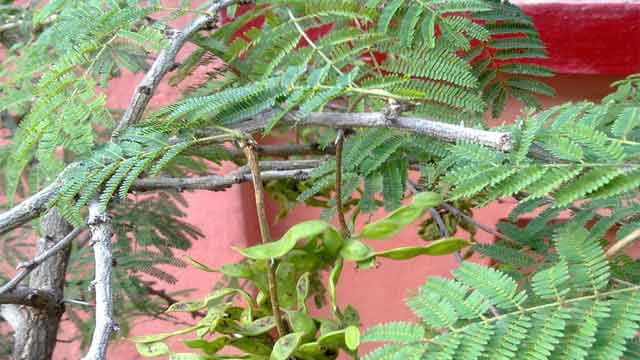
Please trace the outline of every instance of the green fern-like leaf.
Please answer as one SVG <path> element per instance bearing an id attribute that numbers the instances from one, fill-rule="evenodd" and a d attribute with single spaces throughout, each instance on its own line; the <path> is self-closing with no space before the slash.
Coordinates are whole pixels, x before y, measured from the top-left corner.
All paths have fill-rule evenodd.
<path id="1" fill-rule="evenodd" d="M 608 262 L 599 244 L 588 239 L 586 230 L 574 223 L 566 226 L 553 237 L 559 252 L 558 262 L 535 273 L 530 279 L 531 283 L 521 291 L 517 282 L 502 272 L 477 264 L 465 262 L 453 272 L 455 279 L 430 278 L 417 295 L 407 301 L 408 305 L 423 321 L 427 329 L 422 340 L 414 339 L 392 333 L 392 329 L 408 330 L 409 324 L 378 325 L 371 330 L 379 336 L 364 341 L 386 340 L 390 343 L 366 356 L 375 359 L 406 358 L 404 349 L 416 346 L 414 351 L 429 358 L 463 360 L 472 359 L 623 359 L 623 354 L 634 353 L 634 343 L 630 340 L 635 337 L 640 324 L 640 304 L 637 285 L 619 288 L 610 283 Z M 486 305 L 470 313 L 464 305 L 475 294 L 480 294 L 481 303 Z M 389 331 L 388 338 L 381 334 L 385 329 Z M 461 313 L 468 314 L 462 322 Z M 490 304 L 501 310 L 490 309 Z"/>
<path id="2" fill-rule="evenodd" d="M 364 336 L 362 337 L 362 341 L 391 341 L 401 343 L 408 343 L 422 340 L 424 336 L 424 328 L 416 324 L 405 322 L 391 322 L 389 323 L 381 324 L 368 329 Z"/>

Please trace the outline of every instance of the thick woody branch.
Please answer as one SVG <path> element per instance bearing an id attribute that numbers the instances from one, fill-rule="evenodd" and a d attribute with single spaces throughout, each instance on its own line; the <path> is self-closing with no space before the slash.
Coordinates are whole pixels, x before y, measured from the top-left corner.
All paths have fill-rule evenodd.
<path id="1" fill-rule="evenodd" d="M 325 126 L 336 128 L 373 127 L 383 127 L 392 128 L 435 137 L 445 141 L 450 141 L 454 142 L 460 140 L 468 141 L 482 145 L 502 151 L 509 151 L 512 147 L 512 139 L 510 133 L 487 131 L 420 118 L 399 116 L 391 119 L 386 113 L 313 113 L 308 117 L 300 121 L 305 125 Z"/>
<path id="2" fill-rule="evenodd" d="M 137 87 L 123 116 L 114 131 L 113 137 L 117 137 L 120 132 L 132 124 L 137 122 L 142 116 L 149 102 L 161 80 L 174 66 L 177 54 L 187 41 L 191 37 L 197 32 L 215 24 L 218 11 L 236 2 L 236 0 L 219 0 L 214 2 L 206 11 L 208 15 L 201 16 L 197 18 L 180 31 L 175 31 L 170 41 L 170 45 L 165 49 L 160 52 L 151 67 Z"/>
<path id="3" fill-rule="evenodd" d="M 299 117 L 295 114 L 288 115 L 282 125 L 331 127 L 332 128 L 373 128 L 377 127 L 392 128 L 409 132 L 431 136 L 445 141 L 454 142 L 461 140 L 472 142 L 501 151 L 509 151 L 513 148 L 512 137 L 510 133 L 489 131 L 450 124 L 418 117 L 394 116 L 382 112 L 360 113 L 315 112 L 306 117 Z M 250 120 L 239 123 L 233 127 L 246 133 L 255 133 L 265 129 L 272 114 L 269 110 Z"/>
<path id="4" fill-rule="evenodd" d="M 372 127 L 385 127 L 409 131 L 418 134 L 423 134 L 431 136 L 447 141 L 454 141 L 463 140 L 482 145 L 502 151 L 507 151 L 511 150 L 511 135 L 507 133 L 481 130 L 419 118 L 402 116 L 395 118 L 389 118 L 387 114 L 383 113 L 314 113 L 305 119 L 300 121 L 305 125 L 325 126 L 337 128 Z"/>
<path id="5" fill-rule="evenodd" d="M 117 327 L 113 319 L 112 274 L 113 261 L 111 240 L 113 233 L 111 222 L 111 218 L 102 210 L 98 200 L 93 198 L 88 207 L 89 211 L 88 225 L 90 229 L 92 246 L 93 246 L 95 267 L 95 278 L 92 284 L 95 291 L 95 328 L 90 347 L 83 360 L 102 360 L 106 358 L 107 347 L 109 339 L 112 333 Z"/>
<path id="6" fill-rule="evenodd" d="M 113 305 L 111 281 L 112 275 L 112 265 L 111 238 L 113 234 L 109 215 L 104 209 L 100 209 L 99 202 L 95 199 L 89 204 L 89 224 L 95 259 L 95 278 L 94 282 L 96 294 L 96 325 L 89 350 L 83 360 L 102 360 L 106 358 L 107 346 L 111 334 L 116 328 L 113 318 Z M 174 67 L 176 56 L 187 40 L 197 32 L 216 23 L 218 11 L 234 3 L 237 0 L 219 0 L 214 2 L 205 11 L 209 14 L 196 18 L 180 31 L 174 33 L 168 47 L 162 50 L 135 90 L 129 104 L 112 135 L 112 139 L 117 138 L 120 132 L 140 120 L 148 104 L 164 75 Z"/>
<path id="7" fill-rule="evenodd" d="M 33 195 L 4 213 L 0 214 L 0 234 L 2 234 L 12 230 L 34 219 L 46 211 L 46 205 L 51 198 L 55 195 L 60 186 L 60 182 L 56 181 L 55 182 L 41 190 L 37 193 Z"/>
<path id="8" fill-rule="evenodd" d="M 56 295 L 53 290 L 41 289 L 37 289 L 25 286 L 19 286 L 0 295 L 0 304 L 8 304 L 23 305 L 43 309 L 52 309 L 59 306 L 56 299 Z"/>
<path id="9" fill-rule="evenodd" d="M 6 304 L 4 305 L 0 305 L 0 317 L 7 321 L 14 332 L 14 338 L 22 337 L 24 332 L 26 323 L 25 320 L 25 315 L 22 310 L 21 306 L 14 304 Z"/>
<path id="10" fill-rule="evenodd" d="M 513 147 L 511 134 L 503 132 L 495 132 L 463 127 L 420 118 L 408 117 L 389 118 L 385 113 L 313 113 L 308 118 L 296 120 L 293 116 L 286 118 L 285 124 L 301 126 L 323 126 L 337 128 L 385 127 L 398 129 L 419 134 L 423 134 L 447 141 L 465 140 L 484 145 L 488 147 L 503 151 L 508 151 Z M 15 228 L 28 221 L 33 219 L 42 213 L 48 200 L 54 195 L 58 185 L 53 184 L 29 198 L 14 208 L 0 215 L 0 234 Z M 267 112 L 251 120 L 238 123 L 234 128 L 250 134 L 264 130 L 271 114 Z"/>
<path id="11" fill-rule="evenodd" d="M 0 288 L 0 296 L 9 292 L 15 288 L 18 284 L 36 268 L 46 260 L 69 245 L 74 238 L 76 238 L 81 231 L 79 228 L 76 228 L 53 246 L 29 261 L 20 263 L 17 268 L 22 270 L 12 278 L 12 279 Z"/>

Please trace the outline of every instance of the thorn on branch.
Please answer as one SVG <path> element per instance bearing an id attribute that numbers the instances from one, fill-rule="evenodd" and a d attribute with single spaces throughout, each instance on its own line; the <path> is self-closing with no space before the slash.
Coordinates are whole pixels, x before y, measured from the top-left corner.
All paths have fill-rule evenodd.
<path id="1" fill-rule="evenodd" d="M 91 293 L 95 292 L 96 284 L 96 280 L 92 280 L 89 284 L 87 288 L 87 290 L 90 294 Z"/>
<path id="2" fill-rule="evenodd" d="M 403 112 L 408 110 L 408 105 L 401 103 L 394 99 L 388 99 L 388 105 L 384 108 L 382 112 L 386 119 L 390 123 L 396 123 L 397 119 Z"/>
<path id="3" fill-rule="evenodd" d="M 217 14 L 210 14 L 210 18 L 206 23 L 203 28 L 203 30 L 210 31 L 214 30 L 217 28 L 218 18 Z"/>
<path id="4" fill-rule="evenodd" d="M 109 224 L 113 221 L 112 220 L 111 216 L 105 213 L 101 213 L 103 214 L 98 214 L 89 218 L 87 221 L 87 225 L 91 226 L 95 226 L 105 224 Z"/>
<path id="5" fill-rule="evenodd" d="M 152 91 L 152 90 L 149 86 L 144 85 L 140 86 L 139 85 L 138 91 L 143 94 L 148 96 L 151 95 Z"/>

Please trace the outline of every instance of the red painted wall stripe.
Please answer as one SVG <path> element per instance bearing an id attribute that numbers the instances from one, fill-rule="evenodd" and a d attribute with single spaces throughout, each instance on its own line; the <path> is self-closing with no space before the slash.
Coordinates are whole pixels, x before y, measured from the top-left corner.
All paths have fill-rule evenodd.
<path id="1" fill-rule="evenodd" d="M 640 72 L 640 1 L 600 1 L 594 0 L 590 2 L 580 1 L 556 1 L 558 2 L 514 0 L 533 20 L 540 33 L 541 37 L 548 49 L 550 59 L 542 63 L 549 66 L 559 73 L 572 74 L 626 75 Z"/>

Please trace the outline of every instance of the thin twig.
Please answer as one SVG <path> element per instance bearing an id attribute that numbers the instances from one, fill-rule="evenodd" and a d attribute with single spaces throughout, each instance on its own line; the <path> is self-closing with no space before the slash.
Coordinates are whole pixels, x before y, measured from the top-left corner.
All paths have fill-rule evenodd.
<path id="1" fill-rule="evenodd" d="M 241 141 L 241 146 L 244 152 L 251 170 L 255 195 L 255 201 L 262 243 L 267 243 L 271 242 L 271 237 L 268 220 L 265 208 L 264 199 L 264 190 L 262 181 L 260 168 L 255 150 L 256 143 L 251 137 Z M 267 275 L 269 295 L 277 331 L 279 337 L 285 335 L 285 329 L 280 310 L 278 298 L 278 292 L 275 273 L 275 263 L 274 259 L 270 259 L 268 265 Z"/>
<path id="2" fill-rule="evenodd" d="M 163 300 L 167 303 L 167 308 L 176 303 L 180 301 L 167 293 L 165 289 L 158 290 L 152 287 L 153 282 L 146 282 L 144 288 L 148 294 L 157 296 Z M 206 313 L 202 311 L 195 311 L 190 314 L 195 318 L 197 316 L 202 317 L 206 316 Z"/>
<path id="3" fill-rule="evenodd" d="M 131 188 L 132 191 L 145 191 L 174 189 L 179 191 L 186 190 L 199 190 L 222 191 L 235 184 L 252 181 L 251 169 L 247 166 L 243 166 L 225 175 L 213 175 L 198 177 L 177 178 L 163 177 L 157 177 L 137 180 Z M 321 160 L 290 160 L 288 161 L 263 161 L 259 162 L 259 166 L 262 180 L 292 179 L 300 181 L 308 179 L 313 169 L 320 165 Z"/>
<path id="4" fill-rule="evenodd" d="M 334 155 L 336 150 L 334 146 L 329 146 L 323 147 L 317 143 L 307 143 L 303 144 L 287 144 L 265 145 L 257 145 L 256 152 L 261 156 L 278 157 L 287 158 L 293 156 L 318 155 Z M 226 149 L 230 153 L 232 160 L 237 161 L 245 161 L 244 152 L 240 149 L 235 148 Z"/>
<path id="5" fill-rule="evenodd" d="M 640 239 L 640 228 L 635 230 L 613 245 L 606 251 L 606 256 L 611 258 L 619 252 L 634 242 Z"/>
<path id="6" fill-rule="evenodd" d="M 430 212 L 435 220 L 440 232 L 442 237 L 449 237 L 450 234 L 442 218 L 437 209 L 429 208 Z M 411 182 L 412 181 L 407 181 L 407 186 L 415 195 L 418 191 L 416 185 Z M 457 263 L 460 264 L 464 261 L 460 252 L 461 251 L 456 251 L 454 254 Z M 489 309 L 494 316 L 500 316 L 501 313 L 499 311 L 495 306 L 491 305 Z M 462 214 L 459 210 L 454 208 L 457 211 Z"/>
<path id="7" fill-rule="evenodd" d="M 88 307 L 93 307 L 95 306 L 85 301 L 83 301 L 72 299 L 63 299 L 62 303 L 63 302 L 64 303 L 81 306 Z"/>
<path id="8" fill-rule="evenodd" d="M 17 268 L 22 270 L 17 274 L 8 282 L 0 288 L 0 295 L 1 295 L 12 290 L 37 267 L 46 260 L 59 251 L 63 249 L 75 238 L 80 234 L 81 230 L 80 228 L 76 228 L 53 246 L 31 260 L 26 262 L 20 263 Z"/>
<path id="9" fill-rule="evenodd" d="M 514 243 L 518 243 L 516 241 L 508 236 L 503 234 L 480 222 L 465 214 L 461 211 L 450 204 L 445 202 L 441 203 L 441 207 L 455 215 L 461 219 L 492 235 L 504 240 Z"/>
<path id="10" fill-rule="evenodd" d="M 437 210 L 433 208 L 430 208 L 429 211 L 435 221 L 440 233 L 441 237 L 449 237 L 450 234 L 441 216 Z M 413 195 L 417 194 L 418 192 L 417 186 L 412 181 L 408 180 L 406 183 L 407 187 Z M 462 256 L 459 250 L 453 253 L 457 263 L 460 264 L 463 260 Z"/>
<path id="11" fill-rule="evenodd" d="M 322 51 L 306 33 L 303 29 L 298 22 L 298 20 L 294 15 L 289 8 L 287 8 L 288 16 L 292 21 L 298 32 L 312 49 L 320 55 L 328 65 L 332 67 L 338 74 L 342 75 L 343 73 L 327 55 Z"/>
<path id="12" fill-rule="evenodd" d="M 344 238 L 348 238 L 350 233 L 345 217 L 342 201 L 342 156 L 344 141 L 344 130 L 339 128 L 335 142 L 336 151 L 336 155 L 335 159 L 336 163 L 335 186 L 336 198 L 336 206 L 341 233 Z"/>
<path id="13" fill-rule="evenodd" d="M 433 217 L 438 227 L 442 237 L 450 237 L 449 232 L 440 214 L 436 209 L 432 208 L 429 209 L 429 210 Z M 454 257 L 456 261 L 459 265 L 463 260 L 460 249 L 454 253 Z"/>
<path id="14" fill-rule="evenodd" d="M 633 287 L 631 286 L 636 286 L 636 284 L 620 279 L 616 278 L 612 278 L 612 281 L 626 286 Z"/>

